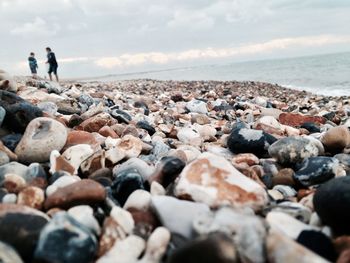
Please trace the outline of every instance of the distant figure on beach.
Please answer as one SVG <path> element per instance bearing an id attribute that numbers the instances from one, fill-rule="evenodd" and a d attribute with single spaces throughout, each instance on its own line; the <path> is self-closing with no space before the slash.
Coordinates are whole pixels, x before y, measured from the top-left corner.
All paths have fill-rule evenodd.
<path id="1" fill-rule="evenodd" d="M 48 47 L 46 48 L 47 54 L 47 60 L 46 64 L 48 64 L 48 72 L 50 80 L 51 82 L 52 80 L 52 73 L 54 74 L 57 82 L 59 82 L 59 80 L 57 72 L 58 64 L 56 58 L 54 51 L 53 53 L 50 47 Z"/>
<path id="2" fill-rule="evenodd" d="M 29 57 L 28 58 L 29 65 L 33 78 L 36 79 L 37 77 L 37 72 L 38 66 L 37 61 L 35 57 L 35 53 L 33 52 L 31 52 Z"/>

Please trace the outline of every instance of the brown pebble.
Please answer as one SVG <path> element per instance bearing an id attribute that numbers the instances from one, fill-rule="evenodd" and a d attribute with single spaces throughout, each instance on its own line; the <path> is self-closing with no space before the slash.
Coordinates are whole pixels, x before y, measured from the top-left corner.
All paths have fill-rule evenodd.
<path id="1" fill-rule="evenodd" d="M 44 201 L 45 201 L 45 196 L 44 191 L 40 188 L 34 186 L 31 186 L 24 188 L 18 195 L 17 203 L 23 205 L 24 205 L 40 210 L 42 209 Z"/>

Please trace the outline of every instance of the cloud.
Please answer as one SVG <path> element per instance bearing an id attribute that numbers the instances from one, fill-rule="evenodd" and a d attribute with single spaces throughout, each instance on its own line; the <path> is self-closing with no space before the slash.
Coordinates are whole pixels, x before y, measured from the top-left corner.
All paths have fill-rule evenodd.
<path id="1" fill-rule="evenodd" d="M 122 67 L 139 65 L 148 63 L 163 64 L 175 61 L 182 61 L 202 59 L 214 59 L 231 57 L 241 55 L 248 55 L 265 53 L 297 47 L 315 47 L 336 44 L 350 44 L 350 35 L 337 36 L 331 35 L 322 35 L 318 36 L 299 37 L 291 38 L 285 38 L 275 39 L 260 43 L 247 44 L 231 48 L 216 48 L 192 49 L 179 52 L 165 53 L 157 52 L 130 54 L 124 54 L 117 57 L 106 57 L 95 60 L 95 64 L 100 67 L 107 68 Z"/>
<path id="2" fill-rule="evenodd" d="M 16 36 L 29 37 L 35 37 L 52 36 L 56 35 L 61 28 L 59 24 L 55 23 L 51 26 L 43 19 L 40 17 L 36 17 L 33 22 L 27 22 L 20 26 L 16 27 L 10 31 L 12 35 Z"/>

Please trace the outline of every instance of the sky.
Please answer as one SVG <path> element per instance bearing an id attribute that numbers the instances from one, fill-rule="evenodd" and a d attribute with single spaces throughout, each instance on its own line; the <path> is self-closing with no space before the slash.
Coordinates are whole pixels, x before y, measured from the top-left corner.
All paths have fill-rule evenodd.
<path id="1" fill-rule="evenodd" d="M 153 70 L 240 61 L 277 58 L 350 51 L 350 0 L 344 0 L 53 0 L 0 0 L 0 67 L 15 75 L 29 75 L 27 59 L 30 52 L 35 52 L 39 63 L 39 74 L 45 74 L 46 47 L 50 46 L 56 54 L 59 64 L 59 73 L 64 77 L 83 77 Z"/>

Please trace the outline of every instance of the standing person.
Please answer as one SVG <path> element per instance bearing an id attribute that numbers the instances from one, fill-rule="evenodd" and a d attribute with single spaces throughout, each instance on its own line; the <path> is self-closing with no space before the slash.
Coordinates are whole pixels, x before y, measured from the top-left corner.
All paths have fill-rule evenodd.
<path id="1" fill-rule="evenodd" d="M 28 58 L 29 65 L 33 78 L 36 79 L 37 77 L 37 72 L 38 66 L 37 61 L 35 57 L 35 54 L 32 52 L 31 52 L 29 57 Z"/>
<path id="2" fill-rule="evenodd" d="M 52 81 L 52 74 L 53 72 L 56 78 L 56 81 L 59 82 L 59 79 L 57 73 L 58 64 L 55 56 L 54 51 L 53 53 L 50 47 L 48 47 L 46 48 L 47 54 L 47 62 L 46 62 L 49 66 L 48 72 L 50 80 Z"/>

